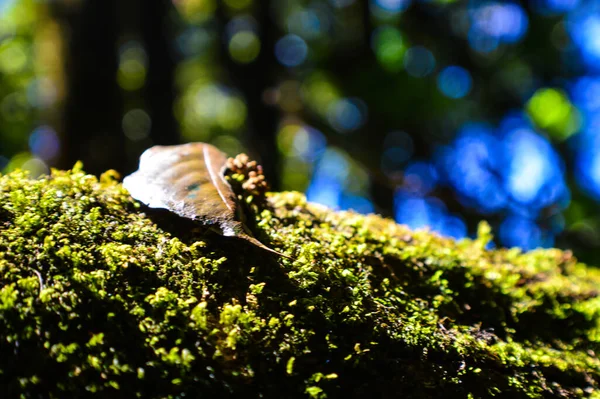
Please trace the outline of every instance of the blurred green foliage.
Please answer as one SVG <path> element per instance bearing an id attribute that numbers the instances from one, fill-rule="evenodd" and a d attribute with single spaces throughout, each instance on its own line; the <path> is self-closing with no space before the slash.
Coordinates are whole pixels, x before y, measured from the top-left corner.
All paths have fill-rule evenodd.
<path id="1" fill-rule="evenodd" d="M 309 199 L 337 208 L 382 213 L 414 228 L 425 227 L 456 238 L 474 235 L 479 219 L 486 218 L 498 233 L 494 244 L 526 248 L 555 246 L 575 248 L 577 253 L 592 260 L 600 243 L 600 215 L 595 211 L 600 194 L 600 140 L 595 139 L 599 74 L 600 52 L 594 29 L 600 25 L 600 3 L 563 0 L 498 1 L 352 0 L 172 0 L 152 0 L 147 2 L 2 0 L 0 6 L 0 164 L 6 171 L 20 166 L 39 174 L 51 166 L 68 167 L 81 158 L 94 174 L 112 167 L 126 173 L 134 169 L 140 152 L 153 145 L 195 141 L 210 142 L 231 155 L 246 151 L 261 161 L 275 188 L 306 191 Z"/>

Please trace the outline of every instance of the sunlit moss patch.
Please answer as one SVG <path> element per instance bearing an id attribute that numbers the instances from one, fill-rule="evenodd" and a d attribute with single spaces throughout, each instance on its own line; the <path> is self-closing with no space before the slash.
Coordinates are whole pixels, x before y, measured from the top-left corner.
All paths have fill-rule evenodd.
<path id="1" fill-rule="evenodd" d="M 412 398 L 441 397 L 598 397 L 600 321 L 600 272 L 577 262 L 570 253 L 552 249 L 522 253 L 517 250 L 484 250 L 491 233 L 483 223 L 477 239 L 456 242 L 425 231 L 415 232 L 379 217 L 332 211 L 307 202 L 299 193 L 272 193 L 258 205 L 248 199 L 249 226 L 261 241 L 289 256 L 291 260 L 270 255 L 242 241 L 219 236 L 165 213 L 153 213 L 134 202 L 110 172 L 97 179 L 77 169 L 67 172 L 56 171 L 42 180 L 29 180 L 22 171 L 0 177 L 0 385 L 9 397 L 87 397 L 95 393 L 104 397 L 238 397 L 395 397 Z"/>

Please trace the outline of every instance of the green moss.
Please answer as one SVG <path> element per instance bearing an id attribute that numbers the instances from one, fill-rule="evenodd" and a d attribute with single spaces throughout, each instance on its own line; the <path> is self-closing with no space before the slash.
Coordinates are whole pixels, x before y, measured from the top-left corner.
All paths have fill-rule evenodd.
<path id="1" fill-rule="evenodd" d="M 69 172 L 54 171 L 51 177 L 33 181 L 20 171 L 0 177 L 0 386 L 11 397 L 111 396 L 124 397 L 197 397 L 207 395 L 259 397 L 472 397 L 542 398 L 547 397 L 599 397 L 600 272 L 577 262 L 570 253 L 552 249 L 522 253 L 517 250 L 484 250 L 491 236 L 488 226 L 482 223 L 477 240 L 454 241 L 425 231 L 413 231 L 378 217 L 331 211 L 307 202 L 299 193 L 270 194 L 266 204 L 249 204 L 247 212 L 256 215 L 250 226 L 261 241 L 292 258 L 278 258 L 241 240 L 221 237 L 167 213 L 142 209 L 109 173 L 98 179 L 83 173 L 79 166 Z"/>

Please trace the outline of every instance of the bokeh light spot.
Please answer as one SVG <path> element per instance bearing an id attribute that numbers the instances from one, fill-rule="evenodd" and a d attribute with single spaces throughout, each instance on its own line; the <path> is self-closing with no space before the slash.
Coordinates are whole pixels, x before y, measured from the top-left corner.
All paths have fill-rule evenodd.
<path id="1" fill-rule="evenodd" d="M 519 247 L 525 250 L 531 250 L 540 247 L 550 246 L 552 241 L 548 239 L 544 240 L 544 235 L 540 227 L 532 220 L 516 215 L 509 215 L 501 224 L 499 230 L 499 237 L 502 244 L 508 247 Z"/>
<path id="2" fill-rule="evenodd" d="M 139 141 L 148 137 L 151 129 L 151 119 L 145 111 L 141 109 L 134 109 L 129 111 L 123 116 L 122 123 L 122 128 L 125 135 L 130 141 Z"/>
<path id="3" fill-rule="evenodd" d="M 56 132 L 49 126 L 40 126 L 32 132 L 29 138 L 29 147 L 32 153 L 44 161 L 50 161 L 58 155 L 60 148 L 60 141 Z"/>
<path id="4" fill-rule="evenodd" d="M 421 78 L 431 74 L 434 70 L 436 62 L 434 56 L 431 51 L 421 46 L 416 46 L 407 50 L 404 60 L 404 65 L 408 74 L 414 77 Z"/>
<path id="5" fill-rule="evenodd" d="M 261 45 L 260 40 L 256 34 L 251 31 L 241 31 L 234 34 L 231 38 L 229 44 L 229 52 L 233 60 L 239 63 L 244 64 L 250 63 L 256 59 L 260 52 Z"/>
<path id="6" fill-rule="evenodd" d="M 467 228 L 465 222 L 461 218 L 457 216 L 448 215 L 443 218 L 443 220 L 438 228 L 438 230 L 442 235 L 452 237 L 458 239 L 466 237 L 467 233 Z"/>
<path id="7" fill-rule="evenodd" d="M 42 160 L 36 157 L 32 157 L 23 163 L 20 168 L 29 171 L 31 177 L 38 177 L 42 175 L 46 175 L 49 173 L 49 169 L 46 163 Z"/>
<path id="8" fill-rule="evenodd" d="M 506 150 L 509 156 L 508 168 L 506 168 L 506 184 L 507 190 L 516 201 L 523 203 L 541 202 L 538 196 L 544 186 L 549 184 L 553 180 L 561 177 L 561 173 L 557 155 L 547 141 L 529 129 L 521 128 L 511 132 L 505 139 Z"/>
<path id="9" fill-rule="evenodd" d="M 340 95 L 339 90 L 328 76 L 321 72 L 313 72 L 303 83 L 301 89 L 305 104 L 307 104 L 314 112 L 325 117 L 328 112 L 330 105 L 340 99 Z"/>
<path id="10" fill-rule="evenodd" d="M 521 39 L 527 30 L 528 26 L 528 18 L 524 9 L 518 4 L 510 2 L 480 2 L 477 6 L 473 7 L 471 15 L 472 17 L 472 29 L 471 33 L 475 36 L 486 36 L 491 38 L 495 38 L 504 42 L 513 43 Z"/>
<path id="11" fill-rule="evenodd" d="M 574 114 L 572 105 L 566 95 L 561 91 L 551 88 L 544 88 L 536 91 L 527 104 L 527 110 L 530 116 L 536 125 L 544 129 L 548 129 L 553 136 L 558 139 L 565 139 L 574 133 L 578 128 L 577 121 Z"/>
<path id="12" fill-rule="evenodd" d="M 324 31 L 328 27 L 327 19 L 327 15 L 323 15 L 312 9 L 309 8 L 305 9 L 301 9 L 295 12 L 291 13 L 287 19 L 287 26 L 289 33 L 295 34 L 307 40 L 317 39 Z"/>
<path id="13" fill-rule="evenodd" d="M 190 26 L 181 32 L 175 39 L 175 44 L 180 53 L 187 57 L 191 57 L 204 54 L 209 51 L 214 39 L 214 34 L 209 30 L 205 28 Z"/>
<path id="14" fill-rule="evenodd" d="M 336 209 L 352 209 L 362 212 L 373 212 L 373 207 L 372 203 L 368 197 L 368 176 L 363 169 L 356 165 L 346 153 L 336 148 L 327 148 L 316 163 L 314 172 L 309 186 L 306 191 L 307 199 Z"/>
<path id="15" fill-rule="evenodd" d="M 396 191 L 394 198 L 395 210 L 395 221 L 406 225 L 413 229 L 428 228 L 441 234 L 456 238 L 462 238 L 466 236 L 467 232 L 466 224 L 459 216 L 449 214 L 445 205 L 442 201 L 437 198 L 431 197 L 425 198 L 406 191 L 403 189 Z"/>
<path id="16" fill-rule="evenodd" d="M 35 107 L 46 108 L 52 106 L 57 98 L 57 88 L 55 82 L 48 78 L 37 78 L 30 83 L 27 88 L 27 98 L 29 103 Z"/>
<path id="17" fill-rule="evenodd" d="M 223 128 L 227 130 L 236 130 L 242 127 L 246 119 L 247 113 L 246 105 L 240 98 L 234 97 L 230 97 L 225 99 L 223 106 L 218 112 L 217 123 Z"/>
<path id="18" fill-rule="evenodd" d="M 600 110 L 600 77 L 585 76 L 577 80 L 576 80 L 572 87 L 572 94 L 575 104 L 586 111 L 596 112 Z"/>
<path id="19" fill-rule="evenodd" d="M 7 164 L 4 169 L 4 173 L 8 173 L 17 169 L 21 169 L 25 170 L 29 172 L 32 178 L 36 178 L 44 174 L 48 174 L 49 170 L 48 166 L 40 159 L 27 152 L 23 152 L 15 155 L 11 158 Z"/>
<path id="20" fill-rule="evenodd" d="M 410 4 L 412 0 L 373 0 L 373 5 L 383 10 L 392 13 L 397 13 L 405 10 Z"/>
<path id="21" fill-rule="evenodd" d="M 343 184 L 347 178 L 349 173 L 349 163 L 345 156 L 339 151 L 335 149 L 327 149 L 318 163 L 310 185 L 307 190 L 306 195 L 308 200 L 316 202 L 335 209 L 339 209 L 341 202 L 341 198 L 344 187 Z"/>
<path id="22" fill-rule="evenodd" d="M 173 2 L 180 14 L 185 20 L 191 23 L 198 23 L 203 22 L 212 17 L 216 9 L 216 0 L 173 0 Z"/>
<path id="23" fill-rule="evenodd" d="M 9 75 L 18 73 L 26 67 L 29 61 L 29 58 L 27 50 L 28 47 L 25 41 L 18 39 L 11 39 L 13 40 L 0 41 L 0 72 Z"/>
<path id="24" fill-rule="evenodd" d="M 280 130 L 278 134 L 278 146 L 281 152 L 288 156 L 299 157 L 305 162 L 313 162 L 320 158 L 326 147 L 326 140 L 321 132 L 309 126 L 293 124 L 285 124 Z"/>
<path id="25" fill-rule="evenodd" d="M 269 100 L 273 103 L 277 103 L 282 111 L 289 113 L 295 113 L 303 109 L 304 105 L 300 93 L 300 85 L 298 81 L 294 80 L 287 80 L 281 82 L 277 90 L 274 91 L 272 96 Z"/>
<path id="26" fill-rule="evenodd" d="M 122 46 L 119 58 L 119 66 L 117 74 L 117 81 L 120 87 L 128 91 L 134 91 L 139 89 L 144 86 L 147 72 L 146 69 L 147 58 L 145 50 L 140 43 L 132 41 Z"/>
<path id="27" fill-rule="evenodd" d="M 464 206 L 477 207 L 483 213 L 494 212 L 504 207 L 506 203 L 506 194 L 501 185 L 498 171 L 502 163 L 501 154 L 497 151 L 501 144 L 490 129 L 486 125 L 469 124 L 461 129 L 452 146 L 438 150 L 439 161 L 438 170 L 444 172 L 448 181 L 459 194 L 459 199 Z"/>
<path id="28" fill-rule="evenodd" d="M 476 51 L 482 54 L 488 54 L 493 52 L 498 49 L 500 42 L 498 38 L 490 36 L 480 34 L 479 32 L 471 30 L 468 35 L 468 41 L 471 47 Z"/>
<path id="29" fill-rule="evenodd" d="M 365 123 L 366 115 L 366 105 L 358 100 L 354 99 L 343 98 L 331 105 L 327 113 L 328 120 L 335 129 L 340 132 L 347 132 L 355 130 L 361 127 Z"/>
<path id="30" fill-rule="evenodd" d="M 340 182 L 342 182 L 346 180 L 349 174 L 350 165 L 348 160 L 344 153 L 336 149 L 327 149 L 319 163 L 319 168 L 321 173 L 328 178 L 332 178 Z"/>
<path id="31" fill-rule="evenodd" d="M 470 92 L 472 85 L 472 79 L 470 73 L 464 68 L 457 66 L 449 66 L 442 70 L 438 76 L 437 83 L 439 90 L 446 96 L 455 99 L 461 98 L 465 96 Z"/>
<path id="32" fill-rule="evenodd" d="M 303 127 L 296 132 L 293 145 L 295 154 L 301 157 L 308 162 L 314 162 L 323 152 L 325 150 L 326 142 L 325 138 L 321 132 L 309 127 Z"/>
<path id="33" fill-rule="evenodd" d="M 338 209 L 340 208 L 342 188 L 341 184 L 332 179 L 324 177 L 313 178 L 306 192 L 307 200 L 313 202 L 321 204 L 333 209 Z"/>
<path id="34" fill-rule="evenodd" d="M 278 61 L 285 66 L 290 67 L 298 66 L 304 62 L 308 53 L 308 47 L 305 41 L 299 36 L 292 34 L 288 34 L 278 41 L 275 46 L 275 54 Z"/>
<path id="35" fill-rule="evenodd" d="M 401 33 L 395 28 L 387 26 L 379 28 L 372 33 L 372 47 L 378 61 L 385 69 L 393 72 L 401 70 L 403 67 L 403 61 L 406 49 Z"/>
<path id="36" fill-rule="evenodd" d="M 600 56 L 600 18 L 596 14 L 585 19 L 581 27 L 582 35 L 584 39 L 582 47 L 586 53 L 596 58 Z"/>
<path id="37" fill-rule="evenodd" d="M 434 215 L 432 214 L 440 213 L 439 210 L 429 206 L 429 205 L 425 199 L 416 197 L 402 198 L 397 202 L 395 217 L 396 221 L 400 223 L 405 224 L 414 229 L 423 228 L 429 226 L 430 228 L 434 221 Z"/>
<path id="38" fill-rule="evenodd" d="M 404 172 L 404 187 L 406 191 L 421 195 L 422 196 L 430 192 L 436 187 L 438 180 L 438 175 L 436 169 L 429 163 L 420 161 L 418 162 L 414 162 L 407 166 Z"/>
<path id="39" fill-rule="evenodd" d="M 244 124 L 247 116 L 247 108 L 244 102 L 236 92 L 225 86 L 210 84 L 199 84 L 194 89 L 190 89 L 186 100 L 189 104 L 182 110 L 183 114 L 179 117 L 185 119 L 184 126 L 187 128 L 182 130 L 182 135 L 186 141 L 208 141 L 215 130 L 220 132 L 237 133 Z"/>

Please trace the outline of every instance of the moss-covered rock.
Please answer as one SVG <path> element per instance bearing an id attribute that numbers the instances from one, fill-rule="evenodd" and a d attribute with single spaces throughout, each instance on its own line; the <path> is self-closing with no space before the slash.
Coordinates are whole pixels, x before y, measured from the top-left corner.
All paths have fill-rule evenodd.
<path id="1" fill-rule="evenodd" d="M 250 226 L 261 241 L 293 258 L 279 258 L 241 240 L 221 237 L 168 214 L 142 209 L 108 173 L 99 180 L 77 169 L 34 181 L 19 171 L 0 177 L 0 391 L 8 397 L 155 397 L 190 398 L 215 396 L 278 397 L 386 397 L 393 398 L 462 397 L 600 397 L 600 363 L 596 355 L 600 338 L 600 272 L 576 262 L 570 253 L 552 249 L 521 253 L 518 249 L 485 251 L 491 233 L 484 223 L 476 240 L 455 241 L 423 231 L 414 232 L 381 217 L 331 211 L 309 203 L 298 193 L 269 194 Z"/>

